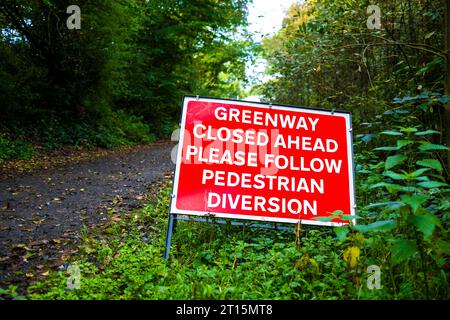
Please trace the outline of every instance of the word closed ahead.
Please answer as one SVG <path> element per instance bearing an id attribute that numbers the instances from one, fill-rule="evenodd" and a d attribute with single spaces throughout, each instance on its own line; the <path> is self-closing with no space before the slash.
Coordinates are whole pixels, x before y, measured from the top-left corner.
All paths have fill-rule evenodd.
<path id="1" fill-rule="evenodd" d="M 184 100 L 173 193 L 171 213 L 294 223 L 300 220 L 305 224 L 336 225 L 349 223 L 338 218 L 326 222 L 316 217 L 329 217 L 338 210 L 345 214 L 354 215 L 354 193 L 351 139 L 351 119 L 348 113 L 282 106 L 268 105 L 257 103 L 186 96 Z"/>

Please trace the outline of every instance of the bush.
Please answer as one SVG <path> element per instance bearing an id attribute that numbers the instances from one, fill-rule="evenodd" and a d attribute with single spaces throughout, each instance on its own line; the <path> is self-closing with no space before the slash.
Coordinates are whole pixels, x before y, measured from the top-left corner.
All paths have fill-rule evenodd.
<path id="1" fill-rule="evenodd" d="M 11 140 L 5 136 L 0 135 L 0 163 L 6 160 L 15 159 L 29 159 L 33 156 L 34 152 L 33 146 L 28 142 L 21 140 Z"/>

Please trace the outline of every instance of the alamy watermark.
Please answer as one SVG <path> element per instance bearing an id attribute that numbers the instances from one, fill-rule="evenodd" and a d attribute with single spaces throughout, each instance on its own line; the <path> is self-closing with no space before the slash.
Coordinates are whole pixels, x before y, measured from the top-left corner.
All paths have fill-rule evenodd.
<path id="1" fill-rule="evenodd" d="M 67 289 L 73 290 L 74 289 L 80 289 L 81 285 L 80 284 L 80 277 L 81 277 L 80 273 L 80 269 L 78 265 L 76 264 L 72 264 L 74 265 L 69 265 L 67 269 L 67 274 L 68 272 L 69 276 L 67 280 Z"/>
<path id="2" fill-rule="evenodd" d="M 367 9 L 367 14 L 371 14 L 370 15 L 367 19 L 367 20 L 366 24 L 368 29 L 372 30 L 377 29 L 381 29 L 381 10 L 379 6 L 377 5 L 369 5 Z"/>
<path id="3" fill-rule="evenodd" d="M 66 22 L 66 25 L 69 30 L 77 30 L 81 29 L 81 10 L 79 6 L 77 5 L 71 5 L 67 7 L 66 12 L 68 14 L 72 14 L 67 18 Z"/>
<path id="4" fill-rule="evenodd" d="M 367 272 L 369 275 L 367 279 L 367 288 L 371 290 L 377 289 L 381 289 L 381 270 L 379 266 L 375 265 L 371 265 L 367 267 Z"/>

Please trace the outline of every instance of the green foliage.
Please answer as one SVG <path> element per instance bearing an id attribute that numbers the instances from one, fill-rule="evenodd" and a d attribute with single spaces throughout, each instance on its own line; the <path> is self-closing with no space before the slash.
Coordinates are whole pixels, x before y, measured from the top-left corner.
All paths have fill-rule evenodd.
<path id="1" fill-rule="evenodd" d="M 366 225 L 353 227 L 355 230 L 372 233 L 371 227 L 377 223 L 383 225 L 391 221 L 392 225 L 388 233 L 374 233 L 366 244 L 367 253 L 375 258 L 378 264 L 383 265 L 390 270 L 392 285 L 388 288 L 397 298 L 417 298 L 448 297 L 448 287 L 439 284 L 447 281 L 448 256 L 445 252 L 445 247 L 449 240 L 448 221 L 450 210 L 449 195 L 450 189 L 445 178 L 445 170 L 441 160 L 446 148 L 438 143 L 439 132 L 423 127 L 434 107 L 439 107 L 440 101 L 437 95 L 425 95 L 421 97 L 404 98 L 395 100 L 400 106 L 378 117 L 379 121 L 366 126 L 374 138 L 368 142 L 361 140 L 356 143 L 357 170 L 359 183 L 359 202 L 364 206 L 359 214 L 371 220 L 375 219 L 379 221 Z M 367 150 L 370 145 L 395 143 L 397 148 L 383 148 L 377 147 Z M 402 136 L 389 134 L 385 132 L 401 132 Z M 362 138 L 367 134 L 362 134 L 358 138 Z M 422 108 L 423 104 L 430 107 Z"/>
<path id="2" fill-rule="evenodd" d="M 0 133 L 22 132 L 26 139 L 47 148 L 53 148 L 62 145 L 113 147 L 119 145 L 147 142 L 156 138 L 168 137 L 178 122 L 182 95 L 189 93 L 235 97 L 241 94 L 241 84 L 246 81 L 245 66 L 253 47 L 244 32 L 239 31 L 246 23 L 247 1 L 189 1 L 182 4 L 177 0 L 134 1 L 104 0 L 81 0 L 76 3 L 81 9 L 81 30 L 69 30 L 66 26 L 66 8 L 74 3 L 65 0 L 31 1 L 4 0 L 0 5 L 0 88 L 1 104 Z M 9 157 L 18 157 L 15 153 L 8 152 Z"/>
<path id="3" fill-rule="evenodd" d="M 258 89 L 266 100 L 275 103 L 282 103 L 351 111 L 356 122 L 362 122 L 387 109 L 386 101 L 398 94 L 412 98 L 427 90 L 443 92 L 444 49 L 443 18 L 444 1 L 401 1 L 381 0 L 376 3 L 381 9 L 382 28 L 378 30 L 369 30 L 366 25 L 368 6 L 375 4 L 368 0 L 352 1 L 322 0 L 312 0 L 292 5 L 284 19 L 282 29 L 272 37 L 266 37 L 262 43 L 263 55 L 269 63 L 268 73 L 274 77 Z M 385 129 L 383 134 L 401 136 L 402 131 Z M 443 95 L 441 103 L 445 103 Z"/>
<path id="4" fill-rule="evenodd" d="M 18 159 L 29 159 L 33 156 L 34 150 L 30 143 L 22 140 L 9 140 L 6 136 L 0 135 L 0 163 L 6 160 L 17 158 Z"/>
<path id="5" fill-rule="evenodd" d="M 179 221 L 173 241 L 172 257 L 169 261 L 163 260 L 164 241 L 171 188 L 165 188 L 156 203 L 150 204 L 141 211 L 134 214 L 132 218 L 115 224 L 109 238 L 85 237 L 82 249 L 83 254 L 73 260 L 81 269 L 81 288 L 72 290 L 66 288 L 68 275 L 66 271 L 54 272 L 47 281 L 37 283 L 31 288 L 29 298 L 38 299 L 310 299 L 314 298 L 333 299 L 345 297 L 345 263 L 334 250 L 328 250 L 336 245 L 334 239 L 326 232 L 312 228 L 302 240 L 302 250 L 299 251 L 293 241 L 293 235 L 284 231 L 269 231 L 229 225 L 221 226 L 191 222 Z M 150 234 L 143 226 L 153 226 L 154 233 Z"/>

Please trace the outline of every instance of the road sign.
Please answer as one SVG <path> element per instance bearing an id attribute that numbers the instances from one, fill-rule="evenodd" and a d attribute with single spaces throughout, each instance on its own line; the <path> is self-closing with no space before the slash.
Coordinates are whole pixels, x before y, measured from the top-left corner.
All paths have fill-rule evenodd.
<path id="1" fill-rule="evenodd" d="M 317 221 L 316 217 L 329 217 L 338 210 L 345 214 L 354 215 L 354 182 L 351 125 L 350 113 L 242 101 L 186 96 L 183 101 L 182 117 L 171 206 L 171 213 L 180 214 L 266 221 L 296 223 L 300 220 L 304 224 L 333 226 L 347 224 L 348 220 Z"/>

